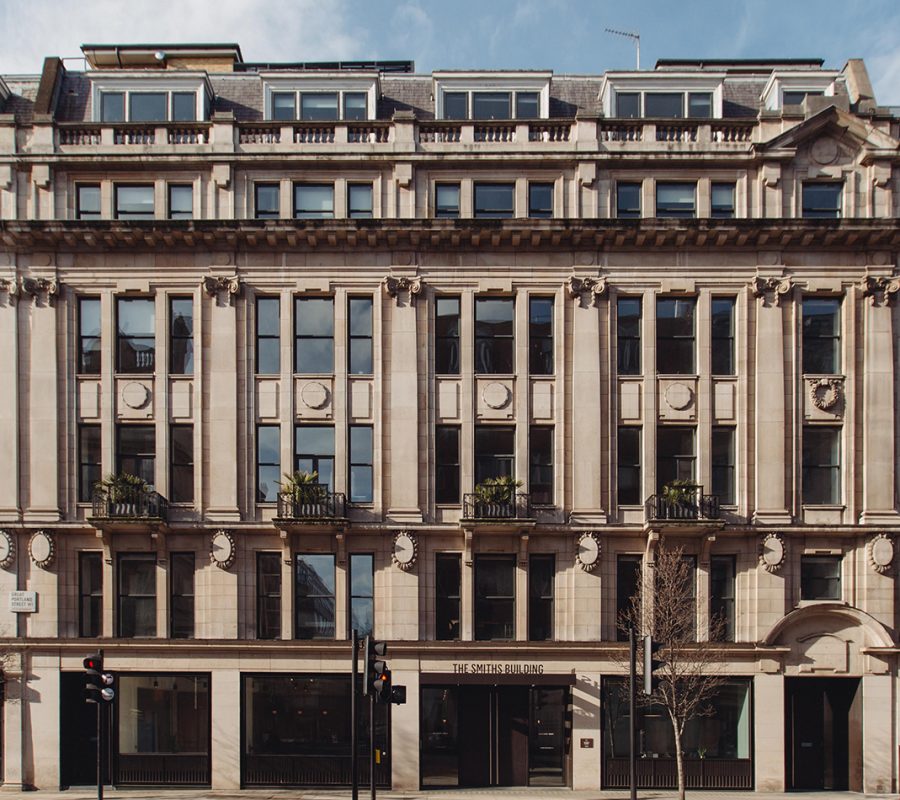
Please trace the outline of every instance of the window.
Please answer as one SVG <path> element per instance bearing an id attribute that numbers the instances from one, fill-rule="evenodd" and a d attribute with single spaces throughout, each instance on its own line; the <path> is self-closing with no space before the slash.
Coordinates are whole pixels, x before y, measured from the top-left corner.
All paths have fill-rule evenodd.
<path id="1" fill-rule="evenodd" d="M 116 185 L 114 193 L 115 197 L 115 215 L 117 219 L 134 220 L 153 220 L 155 216 L 154 185 Z"/>
<path id="2" fill-rule="evenodd" d="M 257 552 L 257 578 L 256 585 L 257 607 L 257 639 L 279 639 L 281 634 L 281 554 L 276 552 Z"/>
<path id="3" fill-rule="evenodd" d="M 102 552 L 80 552 L 78 556 L 79 564 L 79 636 L 86 638 L 98 637 L 102 635 L 103 577 L 102 572 Z"/>
<path id="4" fill-rule="evenodd" d="M 841 462 L 840 429 L 832 427 L 803 426 L 802 499 L 804 505 L 838 505 L 841 501 Z"/>
<path id="5" fill-rule="evenodd" d="M 312 374 L 334 372 L 334 328 L 333 297 L 296 297 L 295 302 L 295 372 Z"/>
<path id="6" fill-rule="evenodd" d="M 256 302 L 256 374 L 278 374 L 280 370 L 280 302 L 279 298 L 257 297 Z"/>
<path id="7" fill-rule="evenodd" d="M 91 502 L 95 485 L 102 479 L 101 452 L 101 430 L 100 425 L 79 425 L 79 447 L 78 502 Z"/>
<path id="8" fill-rule="evenodd" d="M 479 218 L 509 218 L 514 217 L 515 199 L 515 188 L 513 183 L 496 184 L 476 183 L 474 187 L 474 217 Z"/>
<path id="9" fill-rule="evenodd" d="M 374 556 L 370 554 L 351 554 L 349 558 L 349 583 L 350 589 L 349 610 L 350 614 L 349 623 L 349 631 L 356 630 L 360 637 L 373 634 L 374 630 Z"/>
<path id="10" fill-rule="evenodd" d="M 272 119 L 276 121 L 291 121 L 296 120 L 296 96 L 294 92 L 272 92 Z"/>
<path id="11" fill-rule="evenodd" d="M 803 299 L 802 312 L 802 369 L 805 374 L 837 374 L 841 371 L 840 332 L 841 320 L 840 316 L 841 302 L 839 298 L 820 298 L 808 297 Z"/>
<path id="12" fill-rule="evenodd" d="M 76 186 L 76 218 L 80 220 L 99 220 L 101 217 L 101 188 L 99 184 L 80 184 Z"/>
<path id="13" fill-rule="evenodd" d="M 616 116 L 620 118 L 637 118 L 641 116 L 640 103 L 640 93 L 632 92 L 616 92 Z"/>
<path id="14" fill-rule="evenodd" d="M 131 92 L 129 96 L 129 122 L 146 122 L 167 121 L 167 94 L 163 92 Z"/>
<path id="15" fill-rule="evenodd" d="M 730 219 L 735 217 L 735 183 L 711 183 L 711 218 L 726 218 Z"/>
<path id="16" fill-rule="evenodd" d="M 696 185 L 692 183 L 656 183 L 656 216 L 660 218 L 695 218 L 695 195 Z"/>
<path id="17" fill-rule="evenodd" d="M 554 501 L 553 428 L 545 426 L 532 426 L 530 430 L 529 489 L 532 504 L 540 505 L 552 505 Z"/>
<path id="18" fill-rule="evenodd" d="M 637 427 L 619 427 L 617 442 L 617 487 L 618 505 L 640 505 L 642 501 L 641 496 L 641 429 Z"/>
<path id="19" fill-rule="evenodd" d="M 616 304 L 617 326 L 617 370 L 619 375 L 641 375 L 641 327 L 642 305 L 641 298 L 618 297 Z"/>
<path id="20" fill-rule="evenodd" d="M 343 92 L 343 116 L 344 120 L 360 121 L 368 119 L 367 104 L 367 95 L 363 92 Z"/>
<path id="21" fill-rule="evenodd" d="M 279 489 L 279 482 L 281 478 L 280 459 L 280 428 L 276 425 L 258 425 L 257 430 L 257 456 L 256 483 L 257 489 L 256 498 L 258 503 L 276 503 Z"/>
<path id="22" fill-rule="evenodd" d="M 528 195 L 529 209 L 528 216 L 532 218 L 551 218 L 553 215 L 554 191 L 554 185 L 551 183 L 528 183 Z"/>
<path id="23" fill-rule="evenodd" d="M 553 332 L 553 298 L 547 298 L 531 297 L 529 301 L 529 372 L 533 375 L 552 375 L 554 371 Z"/>
<path id="24" fill-rule="evenodd" d="M 802 185 L 802 217 L 807 218 L 838 219 L 842 216 L 842 183 L 815 183 L 807 182 Z"/>
<path id="25" fill-rule="evenodd" d="M 801 600 L 841 600 L 841 556 L 822 556 L 802 555 L 801 560 Z"/>
<path id="26" fill-rule="evenodd" d="M 373 186 L 370 182 L 365 184 L 348 184 L 348 206 L 347 217 L 355 219 L 371 219 L 373 216 Z"/>
<path id="27" fill-rule="evenodd" d="M 294 184 L 294 219 L 329 219 L 334 218 L 334 188 L 332 184 Z"/>
<path id="28" fill-rule="evenodd" d="M 734 322 L 735 298 L 729 297 L 713 297 L 711 303 L 711 366 L 713 375 L 731 376 L 735 374 L 734 341 Z"/>
<path id="29" fill-rule="evenodd" d="M 548 641 L 554 638 L 554 597 L 555 557 L 551 554 L 530 554 L 529 559 L 528 588 L 529 592 L 528 619 L 528 641 Z"/>
<path id="30" fill-rule="evenodd" d="M 468 92 L 445 92 L 443 95 L 443 101 L 444 119 L 468 119 Z"/>
<path id="31" fill-rule="evenodd" d="M 695 478 L 695 432 L 693 427 L 676 427 L 660 426 L 657 431 L 657 482 L 660 489 L 676 480 L 693 482 Z"/>
<path id="32" fill-rule="evenodd" d="M 170 373 L 177 375 L 193 375 L 193 298 L 170 298 Z"/>
<path id="33" fill-rule="evenodd" d="M 172 92 L 172 109 L 171 120 L 178 122 L 183 122 L 194 121 L 197 119 L 196 106 L 196 93 L 192 92 Z"/>
<path id="34" fill-rule="evenodd" d="M 684 555 L 682 559 L 685 569 L 687 580 L 682 586 L 680 606 L 691 610 L 684 631 L 684 641 L 696 641 L 697 598 L 696 581 L 696 555 Z"/>
<path id="35" fill-rule="evenodd" d="M 616 216 L 621 219 L 626 218 L 641 218 L 641 192 L 642 188 L 640 183 L 630 182 L 624 182 L 616 184 Z"/>
<path id="36" fill-rule="evenodd" d="M 280 218 L 280 186 L 276 183 L 256 183 L 254 186 L 254 198 L 255 218 L 260 219 L 276 219 Z"/>
<path id="37" fill-rule="evenodd" d="M 650 118 L 660 118 L 671 119 L 684 117 L 684 94 L 680 92 L 671 93 L 655 92 L 646 92 L 643 97 L 644 103 L 644 116 Z"/>
<path id="38" fill-rule="evenodd" d="M 122 92 L 103 92 L 100 97 L 101 115 L 101 122 L 125 122 L 125 94 Z"/>
<path id="39" fill-rule="evenodd" d="M 170 434 L 170 468 L 169 472 L 170 488 L 170 500 L 174 503 L 192 503 L 194 499 L 194 456 L 193 425 L 171 425 Z"/>
<path id="40" fill-rule="evenodd" d="M 477 120 L 492 119 L 508 120 L 512 118 L 511 107 L 511 96 L 509 92 L 472 92 L 472 118 Z"/>
<path id="41" fill-rule="evenodd" d="M 695 297 L 687 298 L 657 298 L 657 372 L 661 374 L 695 374 Z"/>
<path id="42" fill-rule="evenodd" d="M 440 504 L 458 504 L 460 500 L 460 430 L 458 426 L 438 425 L 435 429 L 435 503 Z"/>
<path id="43" fill-rule="evenodd" d="M 349 429 L 349 477 L 350 503 L 373 503 L 373 427 L 368 425 L 351 425 Z"/>
<path id="44" fill-rule="evenodd" d="M 119 297 L 117 301 L 117 371 L 121 373 L 153 373 L 155 365 L 155 303 L 153 298 L 127 298 Z"/>
<path id="45" fill-rule="evenodd" d="M 784 90 L 782 93 L 782 106 L 797 105 L 801 105 L 805 100 L 807 96 L 821 96 L 825 93 L 823 91 L 807 90 Z"/>
<path id="46" fill-rule="evenodd" d="M 121 553 L 118 557 L 118 636 L 125 638 L 150 637 L 156 636 L 156 555 L 152 553 Z"/>
<path id="47" fill-rule="evenodd" d="M 458 218 L 460 214 L 460 186 L 457 182 L 456 184 L 435 184 L 435 218 Z"/>
<path id="48" fill-rule="evenodd" d="M 712 494 L 717 495 L 720 505 L 732 505 L 736 504 L 735 489 L 735 429 L 731 427 L 712 427 Z"/>
<path id="49" fill-rule="evenodd" d="M 712 93 L 706 92 L 689 92 L 687 96 L 688 100 L 688 112 L 687 116 L 691 118 L 697 118 L 708 119 L 712 117 L 713 101 Z"/>
<path id="50" fill-rule="evenodd" d="M 171 582 L 170 587 L 170 635 L 173 639 L 177 638 L 186 639 L 194 638 L 195 598 L 195 554 L 192 552 L 170 553 Z"/>
<path id="51" fill-rule="evenodd" d="M 348 372 L 352 375 L 371 375 L 373 371 L 373 301 L 371 297 L 351 297 L 348 302 L 349 322 Z"/>
<path id="52" fill-rule="evenodd" d="M 639 584 L 642 562 L 641 555 L 632 555 L 618 554 L 616 562 L 616 635 L 617 641 L 628 641 L 628 633 L 620 627 L 619 622 L 623 615 L 630 613 L 631 609 L 632 599 L 636 594 Z"/>
<path id="53" fill-rule="evenodd" d="M 513 298 L 500 298 L 478 297 L 475 300 L 475 370 L 477 374 L 510 374 L 514 372 L 514 322 L 515 302 Z"/>
<path id="54" fill-rule="evenodd" d="M 315 474 L 317 482 L 332 493 L 334 486 L 334 460 L 335 454 L 334 427 L 326 425 L 298 425 L 295 429 L 295 450 L 294 471 L 311 475 Z"/>
<path id="55" fill-rule="evenodd" d="M 335 556 L 331 554 L 297 554 L 295 558 L 295 639 L 326 639 L 335 637 Z"/>
<path id="56" fill-rule="evenodd" d="M 439 375 L 459 375 L 460 367 L 459 357 L 460 321 L 460 297 L 437 297 L 435 303 L 435 373 Z"/>
<path id="57" fill-rule="evenodd" d="M 435 567 L 435 585 L 436 589 L 435 610 L 435 639 L 445 641 L 456 640 L 460 638 L 461 559 L 460 554 L 454 553 L 437 553 Z"/>
<path id="58" fill-rule="evenodd" d="M 481 554 L 475 556 L 475 640 L 513 640 L 515 636 L 515 579 L 516 557 L 512 555 L 487 555 Z"/>
<path id="59" fill-rule="evenodd" d="M 484 425 L 475 427 L 475 483 L 479 484 L 489 478 L 514 476 L 515 456 L 515 429 L 511 426 Z"/>
<path id="60" fill-rule="evenodd" d="M 517 119 L 537 119 L 540 117 L 539 92 L 516 92 L 516 113 L 515 115 Z"/>
<path id="61" fill-rule="evenodd" d="M 78 298 L 78 313 L 79 335 L 77 370 L 79 374 L 100 374 L 101 370 L 101 302 L 99 298 L 83 298 Z"/>
<path id="62" fill-rule="evenodd" d="M 724 641 L 735 641 L 735 556 L 710 556 L 710 618 L 714 625 L 717 621 L 721 623 L 720 639 Z"/>
<path id="63" fill-rule="evenodd" d="M 120 425 L 117 429 L 117 474 L 126 473 L 141 478 L 149 485 L 155 485 L 155 427 L 151 425 Z"/>
<path id="64" fill-rule="evenodd" d="M 189 184 L 170 184 L 168 187 L 168 199 L 169 219 L 177 220 L 180 219 L 193 219 L 193 186 Z"/>
<path id="65" fill-rule="evenodd" d="M 303 92 L 300 99 L 301 120 L 308 121 L 331 121 L 339 119 L 338 93 Z"/>

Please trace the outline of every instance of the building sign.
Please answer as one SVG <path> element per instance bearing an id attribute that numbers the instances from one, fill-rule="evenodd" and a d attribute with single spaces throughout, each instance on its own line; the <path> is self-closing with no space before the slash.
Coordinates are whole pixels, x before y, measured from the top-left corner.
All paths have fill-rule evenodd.
<path id="1" fill-rule="evenodd" d="M 31 613 L 37 611 L 37 593 L 33 591 L 14 591 L 9 593 L 9 611 L 17 613 Z"/>
<path id="2" fill-rule="evenodd" d="M 452 662 L 452 669 L 454 674 L 489 675 L 544 675 L 544 664 L 477 662 Z"/>
<path id="3" fill-rule="evenodd" d="M 594 745 L 594 738 L 580 738 L 580 747 L 583 749 L 593 749 Z"/>

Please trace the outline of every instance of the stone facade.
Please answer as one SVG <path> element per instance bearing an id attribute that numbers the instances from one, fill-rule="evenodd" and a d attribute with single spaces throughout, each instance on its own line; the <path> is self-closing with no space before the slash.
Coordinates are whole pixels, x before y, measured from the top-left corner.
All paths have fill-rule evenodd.
<path id="1" fill-rule="evenodd" d="M 194 783 L 220 789 L 281 784 L 341 784 L 349 773 L 315 771 L 304 759 L 345 757 L 338 732 L 332 750 L 302 750 L 301 736 L 275 744 L 254 710 L 294 680 L 347 681 L 351 617 L 389 642 L 394 683 L 407 686 L 407 703 L 391 707 L 378 780 L 402 790 L 445 784 L 557 783 L 576 789 L 617 787 L 611 679 L 622 673 L 616 619 L 629 555 L 648 568 L 660 540 L 694 557 L 697 636 L 706 639 L 711 612 L 730 618 L 723 671 L 748 690 L 736 716 L 690 754 L 699 786 L 777 791 L 805 787 L 897 792 L 897 379 L 900 120 L 875 102 L 862 61 L 831 72 L 819 62 L 660 62 L 655 70 L 588 76 L 483 72 L 415 74 L 401 63 L 336 70 L 244 64 L 236 46 L 141 48 L 91 48 L 84 73 L 48 58 L 40 77 L 0 76 L 0 459 L 8 465 L 0 482 L 0 633 L 4 650 L 3 782 L 50 789 L 84 780 L 67 734 L 92 720 L 81 701 L 81 658 L 100 647 L 120 686 L 111 747 L 117 783 Z M 515 716 L 530 732 L 489 748 L 482 772 L 466 773 L 465 735 L 484 719 L 504 732 Z M 486 504 L 475 485 L 497 473 L 517 476 L 516 499 Z M 145 476 L 137 492 L 95 491 L 95 480 L 127 472 Z M 648 726 L 642 762 L 666 786 L 666 748 L 653 750 Z M 291 493 L 271 485 L 313 465 L 318 485 Z M 677 477 L 697 487 L 676 509 L 662 489 Z M 453 731 L 434 728 L 431 710 L 456 702 Z M 798 732 L 797 714 L 820 718 L 825 741 Z M 541 728 L 539 704 L 559 712 L 560 729 Z M 299 765 L 287 779 L 265 757 Z M 536 736 L 554 740 L 543 763 Z M 534 577 L 549 564 L 549 589 Z"/>

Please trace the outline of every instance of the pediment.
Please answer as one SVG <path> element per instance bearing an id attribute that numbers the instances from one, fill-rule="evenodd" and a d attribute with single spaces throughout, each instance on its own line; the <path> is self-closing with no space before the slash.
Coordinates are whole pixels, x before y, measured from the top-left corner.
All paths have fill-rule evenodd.
<path id="1" fill-rule="evenodd" d="M 854 151 L 864 150 L 875 157 L 891 157 L 900 153 L 900 141 L 873 126 L 865 120 L 831 106 L 819 112 L 795 127 L 759 145 L 758 149 L 762 152 L 768 152 L 806 147 L 811 149 L 815 158 L 815 149 L 819 142 L 835 142 L 840 147 Z M 822 157 L 828 157 L 832 144 L 819 145 Z"/>

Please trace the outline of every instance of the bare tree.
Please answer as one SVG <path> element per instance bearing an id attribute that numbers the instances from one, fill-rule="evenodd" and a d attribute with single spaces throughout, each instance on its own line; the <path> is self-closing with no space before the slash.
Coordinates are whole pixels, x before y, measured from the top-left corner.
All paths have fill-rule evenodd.
<path id="1" fill-rule="evenodd" d="M 658 658 L 664 664 L 654 673 L 658 683 L 652 695 L 638 694 L 638 703 L 643 706 L 655 705 L 664 709 L 671 723 L 674 739 L 677 770 L 679 800 L 684 800 L 686 785 L 684 762 L 683 737 L 687 723 L 696 718 L 713 715 L 712 702 L 723 682 L 721 652 L 717 644 L 723 637 L 725 622 L 720 615 L 709 619 L 708 636 L 698 636 L 693 560 L 685 556 L 682 546 L 669 548 L 659 543 L 654 564 L 639 572 L 636 590 L 630 601 L 628 610 L 620 615 L 619 626 L 626 631 L 632 627 L 639 638 L 649 633 L 654 641 L 662 645 Z M 642 664 L 642 644 L 637 663 Z"/>

